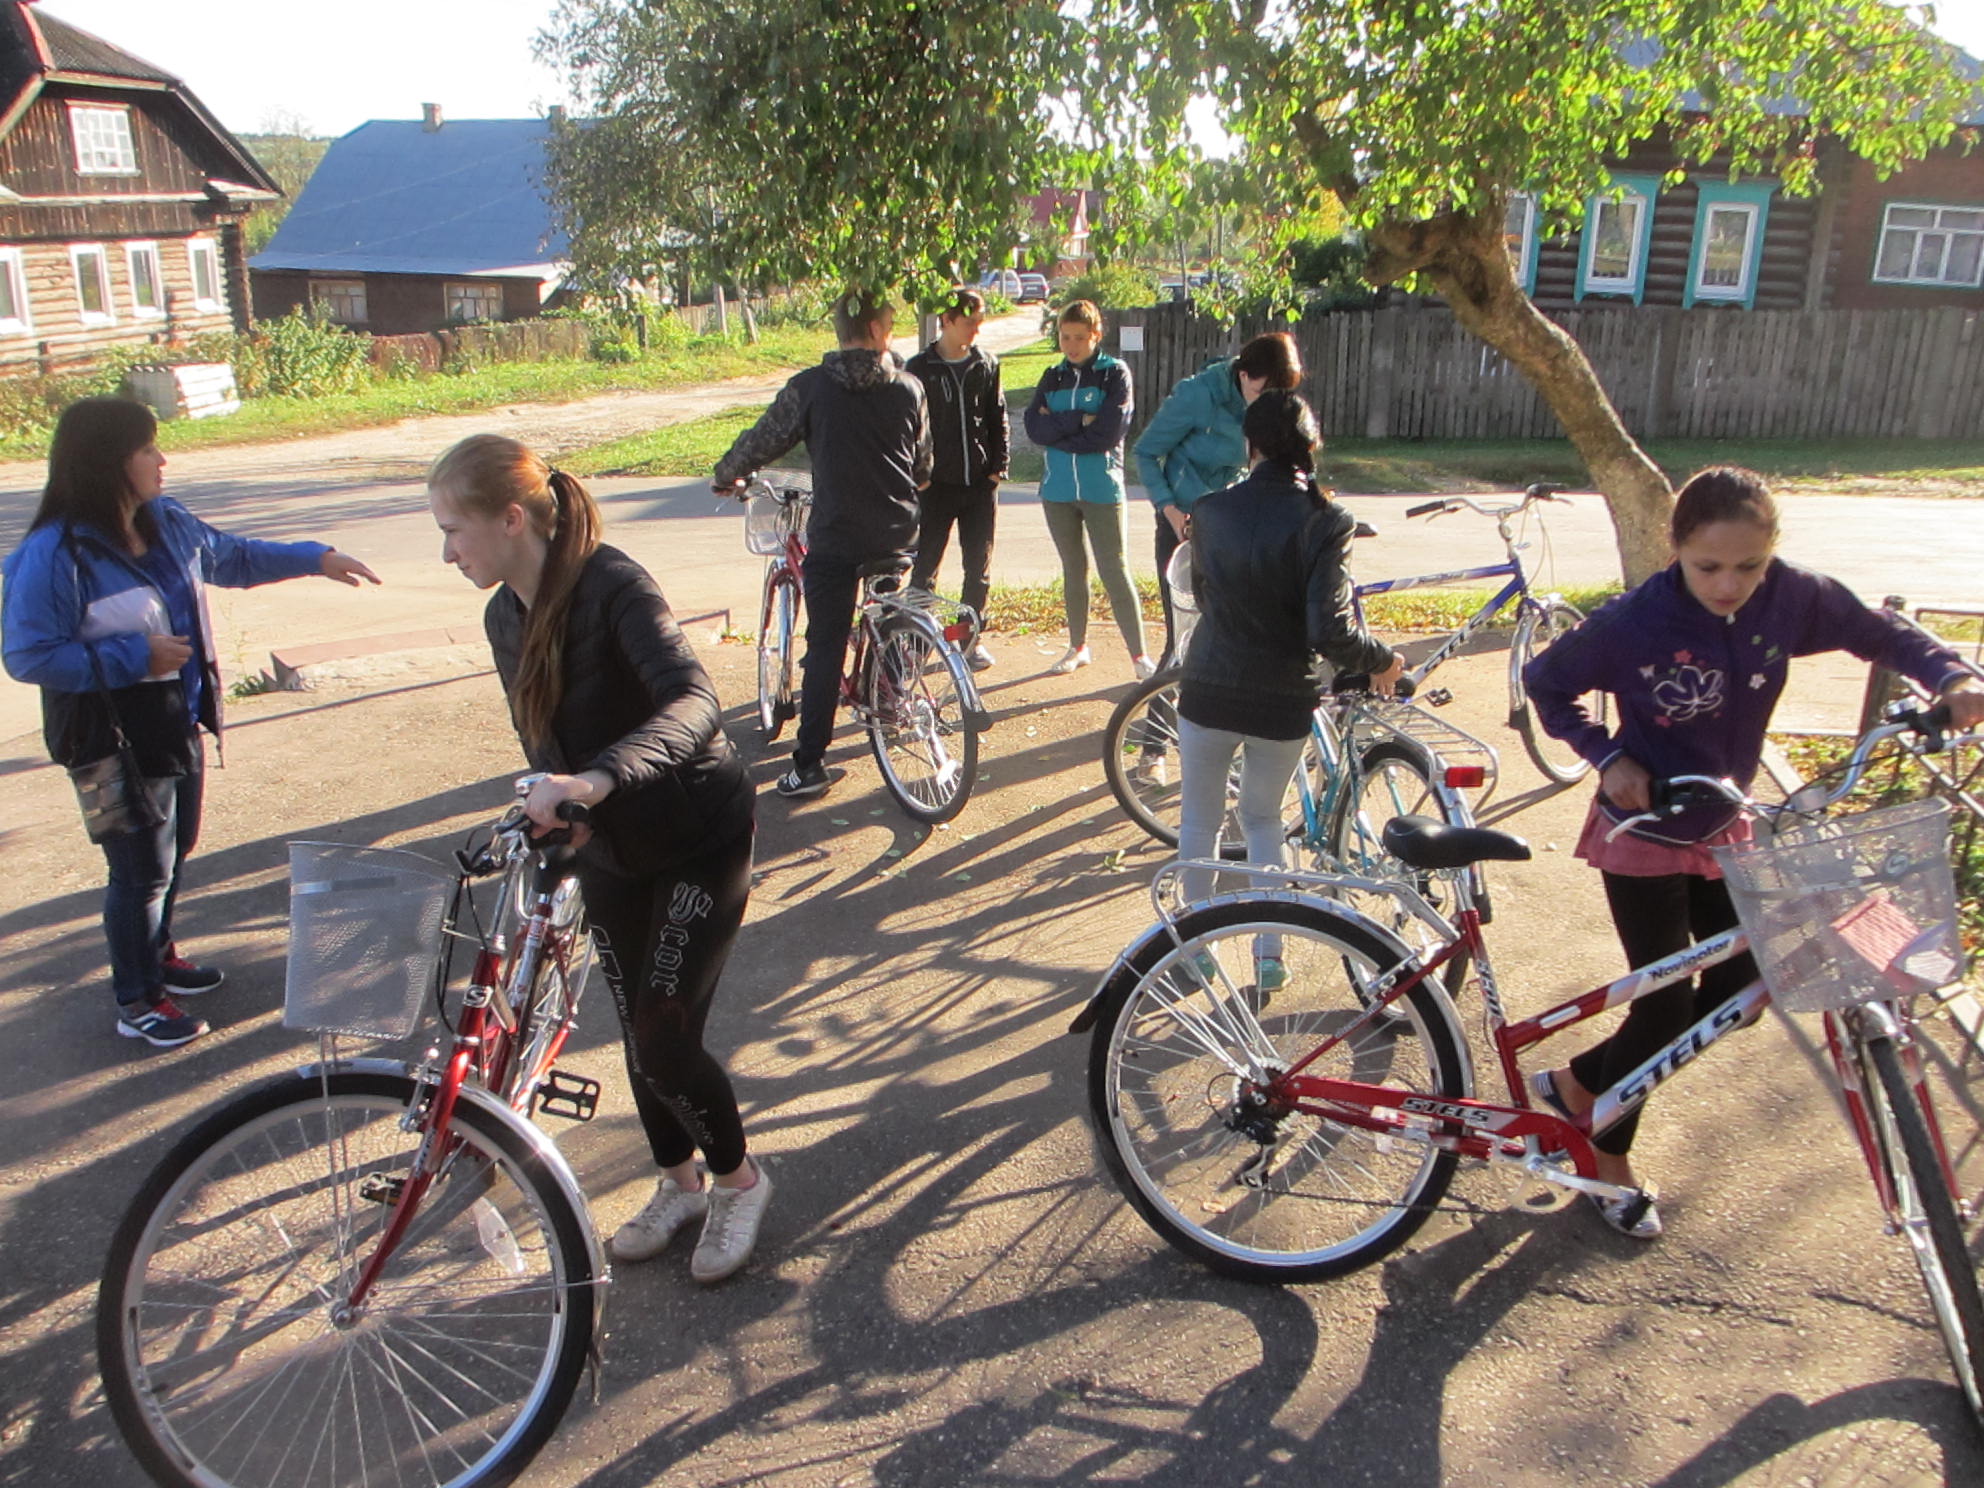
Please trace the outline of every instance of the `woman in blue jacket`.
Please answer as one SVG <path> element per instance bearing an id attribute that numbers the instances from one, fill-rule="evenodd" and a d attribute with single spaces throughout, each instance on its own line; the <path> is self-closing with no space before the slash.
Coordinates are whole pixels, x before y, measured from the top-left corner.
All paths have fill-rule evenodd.
<path id="1" fill-rule="evenodd" d="M 1671 520 L 1675 563 L 1600 610 L 1531 663 L 1524 679 L 1547 732 L 1572 744 L 1599 771 L 1599 786 L 1576 852 L 1601 872 L 1608 905 L 1630 966 L 1643 966 L 1736 925 L 1736 915 L 1710 848 L 1749 839 L 1749 821 L 1732 807 L 1708 806 L 1638 826 L 1608 843 L 1613 826 L 1648 808 L 1650 781 L 1692 774 L 1728 778 L 1746 789 L 1759 769 L 1767 726 L 1793 657 L 1843 650 L 1896 671 L 1947 697 L 1959 729 L 1984 723 L 1984 690 L 1954 654 L 1864 605 L 1844 585 L 1776 558 L 1778 511 L 1761 478 L 1746 469 L 1714 468 L 1697 473 L 1681 490 Z M 1704 970 L 1697 990 L 1687 979 L 1633 1002 L 1619 1030 L 1560 1069 L 1536 1074 L 1536 1095 L 1567 1114 L 1583 1118 L 1597 1098 L 1756 976 L 1746 955 Z M 1629 1158 L 1638 1109 L 1594 1138 L 1600 1179 L 1638 1187 Z M 1630 1228 L 1624 1222 L 1625 1203 L 1593 1199 L 1607 1223 L 1636 1239 L 1652 1239 L 1662 1231 L 1653 1206 Z M 1617 732 L 1597 723 L 1577 699 L 1600 690 L 1616 698 Z"/>
<path id="2" fill-rule="evenodd" d="M 99 842 L 109 867 L 103 914 L 119 1034 L 162 1047 L 184 1044 L 208 1031 L 208 1024 L 181 1011 L 173 997 L 211 991 L 224 976 L 181 958 L 173 941 L 172 917 L 184 862 L 197 840 L 202 800 L 203 753 L 197 730 L 220 731 L 220 691 L 207 620 L 204 586 L 244 587 L 316 573 L 350 584 L 380 581 L 363 563 L 316 542 L 281 544 L 237 538 L 206 525 L 162 492 L 165 462 L 150 409 L 128 399 L 91 397 L 64 410 L 52 442 L 47 486 L 28 535 L 5 563 L 0 629 L 7 673 L 41 688 L 46 746 L 57 763 L 74 768 L 116 756 L 118 730 L 126 737 L 140 777 L 134 795 L 157 825 L 134 823 Z"/>
<path id="3" fill-rule="evenodd" d="M 1140 608 L 1124 556 L 1127 526 L 1122 475 L 1122 447 L 1133 412 L 1131 377 L 1124 363 L 1101 353 L 1101 313 L 1091 301 L 1077 300 L 1066 306 L 1059 317 L 1058 340 L 1065 359 L 1044 371 L 1023 418 L 1028 438 L 1044 452 L 1045 472 L 1040 489 L 1043 512 L 1062 563 L 1065 607 L 1070 638 L 1069 650 L 1048 670 L 1065 675 L 1092 661 L 1086 639 L 1089 605 L 1087 548 L 1093 548 L 1095 565 L 1140 680 L 1156 669 L 1146 652 Z"/>
<path id="4" fill-rule="evenodd" d="M 1304 373 L 1294 338 L 1286 332 L 1270 332 L 1251 339 L 1235 357 L 1225 358 L 1180 381 L 1144 430 L 1133 453 L 1138 475 L 1156 512 L 1155 555 L 1167 639 L 1160 665 L 1175 660 L 1175 623 L 1167 567 L 1185 535 L 1188 517 L 1198 498 L 1239 481 L 1247 469 L 1247 447 L 1241 424 L 1248 407 L 1267 389 L 1296 391 Z"/>

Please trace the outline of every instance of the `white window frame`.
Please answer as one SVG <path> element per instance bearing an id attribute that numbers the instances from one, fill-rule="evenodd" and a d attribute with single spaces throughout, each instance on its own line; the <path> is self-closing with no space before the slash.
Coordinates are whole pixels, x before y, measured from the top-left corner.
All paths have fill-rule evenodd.
<path id="1" fill-rule="evenodd" d="M 156 241 L 137 241 L 124 243 L 133 319 L 160 319 L 166 316 L 166 296 L 161 259 Z M 140 275 L 138 266 L 141 259 L 149 262 L 152 289 L 155 303 L 147 307 L 139 298 Z"/>
<path id="2" fill-rule="evenodd" d="M 1656 197 L 1654 188 L 1635 179 L 1615 178 L 1614 190 L 1590 198 L 1581 247 L 1577 299 L 1591 294 L 1629 296 L 1638 304 L 1644 292 L 1645 269 Z M 1593 267 L 1603 215 L 1608 211 L 1621 210 L 1630 204 L 1637 208 L 1635 227 L 1627 246 L 1628 272 L 1622 276 L 1597 276 Z"/>
<path id="3" fill-rule="evenodd" d="M 108 245 L 99 243 L 69 245 L 80 322 L 87 327 L 114 325 L 116 320 L 109 268 Z M 90 311 L 83 294 L 84 276 L 83 261 L 91 257 L 95 258 L 97 282 L 103 310 Z"/>
<path id="4" fill-rule="evenodd" d="M 329 318 L 333 324 L 348 326 L 363 326 L 369 323 L 369 303 L 364 279 L 311 279 L 308 285 L 309 304 L 313 311 L 322 304 L 329 312 Z M 354 318 L 339 314 L 333 291 L 356 292 L 359 314 Z"/>
<path id="5" fill-rule="evenodd" d="M 490 281 L 465 280 L 461 281 L 444 281 L 444 317 L 450 321 L 462 320 L 467 321 L 481 320 L 498 321 L 503 319 L 504 296 L 502 284 Z M 454 304 L 457 297 L 465 294 L 474 299 L 486 299 L 493 295 L 495 303 L 494 314 L 456 316 Z"/>
<path id="6" fill-rule="evenodd" d="M 192 303 L 197 312 L 220 312 L 226 309 L 218 246 L 213 239 L 196 237 L 187 240 L 188 269 L 192 287 Z M 213 294 L 208 296 L 201 294 L 201 262 L 203 258 L 208 264 Z"/>
<path id="7" fill-rule="evenodd" d="M 0 336 L 29 335 L 33 329 L 32 317 L 27 295 L 23 251 L 17 247 L 0 247 L 0 279 L 4 279 L 13 299 L 16 313 L 10 316 L 0 315 Z"/>
<path id="8" fill-rule="evenodd" d="M 113 175 L 134 176 L 140 173 L 129 107 L 71 102 L 68 108 L 77 173 L 84 175 Z"/>
<path id="9" fill-rule="evenodd" d="M 1539 204 L 1537 193 L 1525 191 L 1510 194 L 1508 214 L 1513 215 L 1519 208 L 1522 212 L 1522 226 L 1517 247 L 1511 255 L 1516 278 L 1526 293 L 1534 293 L 1538 248 L 1537 232 Z M 1510 236 L 1505 217 L 1504 232 L 1505 243 Z"/>
<path id="10" fill-rule="evenodd" d="M 1922 277 L 1914 273 L 1920 257 L 1920 238 L 1925 232 L 1943 234 L 1946 239 L 1942 254 L 1942 266 L 1948 270 L 1950 238 L 1979 236 L 1979 228 L 1946 228 L 1941 225 L 1941 215 L 1947 212 L 1984 213 L 1984 204 L 1934 203 L 1907 201 L 1890 201 L 1884 205 L 1882 225 L 1874 246 L 1871 274 L 1872 282 L 1928 288 L 1955 289 L 1984 287 L 1984 254 L 1980 255 L 1978 276 L 1966 280 L 1950 278 L 1941 273 L 1934 277 Z M 1890 232 L 1907 233 L 1912 239 L 1908 271 L 1900 275 L 1884 275 L 1879 270 Z M 1934 226 L 1892 225 L 1891 216 L 1897 210 L 1932 212 L 1939 218 Z"/>
<path id="11" fill-rule="evenodd" d="M 1734 201 L 1715 201 L 1705 204 L 1702 214 L 1701 251 L 1697 258 L 1691 294 L 1695 300 L 1743 301 L 1750 297 L 1750 286 L 1754 273 L 1761 210 L 1756 204 Z M 1712 226 L 1718 214 L 1733 214 L 1744 219 L 1744 233 L 1738 275 L 1734 284 L 1714 284 L 1707 281 L 1709 244 L 1712 240 Z"/>

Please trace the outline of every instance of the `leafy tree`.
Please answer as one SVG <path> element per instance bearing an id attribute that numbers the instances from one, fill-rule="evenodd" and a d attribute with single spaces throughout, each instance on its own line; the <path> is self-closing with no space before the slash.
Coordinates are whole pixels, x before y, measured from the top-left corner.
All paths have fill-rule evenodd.
<path id="1" fill-rule="evenodd" d="M 1429 289 L 1527 376 L 1555 412 L 1611 505 L 1625 576 L 1636 580 L 1664 562 L 1670 488 L 1629 435 L 1576 343 L 1535 309 L 1515 279 L 1502 233 L 1511 194 L 1536 191 L 1546 233 L 1577 227 L 1591 197 L 1609 190 L 1608 164 L 1642 141 L 1666 141 L 1684 164 L 1778 178 L 1788 192 L 1814 189 L 1821 141 L 1832 137 L 1884 170 L 1948 142 L 1971 88 L 1920 24 L 1925 7 L 1878 0 L 1300 0 L 1089 0 L 1066 11 L 1042 0 L 565 0 L 543 47 L 566 65 L 597 126 L 568 132 L 553 175 L 584 264 L 624 264 L 671 226 L 694 233 L 717 269 L 749 280 L 835 274 L 861 285 L 943 276 L 999 248 L 996 203 L 1032 189 L 1045 172 L 1105 187 L 1110 224 L 1091 241 L 1105 254 L 1190 194 L 1185 111 L 1196 97 L 1212 97 L 1281 233 L 1315 233 L 1331 201 L 1364 236 L 1366 280 Z"/>
<path id="2" fill-rule="evenodd" d="M 539 52 L 568 71 L 583 125 L 565 129 L 554 144 L 551 179 L 582 277 L 598 282 L 643 274 L 662 244 L 688 236 L 704 271 L 727 282 L 779 283 L 828 275 L 869 290 L 904 284 L 920 296 L 989 262 L 1004 263 L 1022 228 L 1013 203 L 1040 186 L 1047 113 L 1041 77 L 1067 39 L 1052 0 L 967 0 L 561 0 Z"/>
<path id="3" fill-rule="evenodd" d="M 263 116 L 261 132 L 240 135 L 239 139 L 283 191 L 284 199 L 256 208 L 244 221 L 244 239 L 247 252 L 252 255 L 266 246 L 327 150 L 331 140 L 313 135 L 307 122 L 291 111 L 273 111 Z"/>

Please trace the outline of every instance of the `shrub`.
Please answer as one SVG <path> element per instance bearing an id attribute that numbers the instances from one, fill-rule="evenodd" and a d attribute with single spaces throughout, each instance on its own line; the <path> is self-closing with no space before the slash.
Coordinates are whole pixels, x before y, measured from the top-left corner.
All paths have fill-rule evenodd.
<path id="1" fill-rule="evenodd" d="M 1055 310 L 1074 300 L 1088 299 L 1104 310 L 1145 307 L 1157 303 L 1160 297 L 1159 277 L 1149 270 L 1121 262 L 1097 266 L 1067 285 L 1055 299 Z"/>
<path id="2" fill-rule="evenodd" d="M 1350 238 L 1339 237 L 1324 239 L 1302 239 L 1291 245 L 1289 263 L 1290 276 L 1295 285 L 1304 289 L 1306 302 L 1320 308 L 1364 308 L 1375 300 L 1376 292 L 1360 275 L 1366 252 L 1362 244 Z"/>
<path id="3" fill-rule="evenodd" d="M 237 386 L 244 396 L 316 397 L 358 390 L 370 380 L 369 339 L 299 311 L 268 322 L 235 360 Z"/>

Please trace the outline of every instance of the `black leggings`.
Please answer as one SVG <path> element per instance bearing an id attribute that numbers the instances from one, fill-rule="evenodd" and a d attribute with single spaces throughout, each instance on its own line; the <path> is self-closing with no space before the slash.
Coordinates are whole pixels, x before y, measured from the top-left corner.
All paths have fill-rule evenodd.
<path id="1" fill-rule="evenodd" d="M 636 1106 L 657 1167 L 673 1167 L 690 1160 L 699 1147 L 713 1173 L 729 1173 L 743 1164 L 746 1148 L 741 1118 L 731 1084 L 721 1064 L 702 1045 L 703 1033 L 713 994 L 744 915 L 751 879 L 752 833 L 747 830 L 720 847 L 651 878 L 636 879 L 581 868 L 589 924 L 620 1018 L 629 1076 Z"/>
<path id="2" fill-rule="evenodd" d="M 1737 917 L 1723 881 L 1689 874 L 1637 877 L 1603 873 L 1607 902 L 1629 966 L 1639 968 L 1735 926 Z M 1702 971 L 1697 988 L 1694 979 L 1684 979 L 1632 1002 L 1621 1026 L 1610 1037 L 1570 1060 L 1570 1073 L 1588 1091 L 1602 1094 L 1706 1014 L 1730 999 L 1758 975 L 1753 959 L 1746 952 Z M 1630 1151 L 1644 1104 L 1594 1140 L 1597 1150 L 1617 1156 Z"/>

